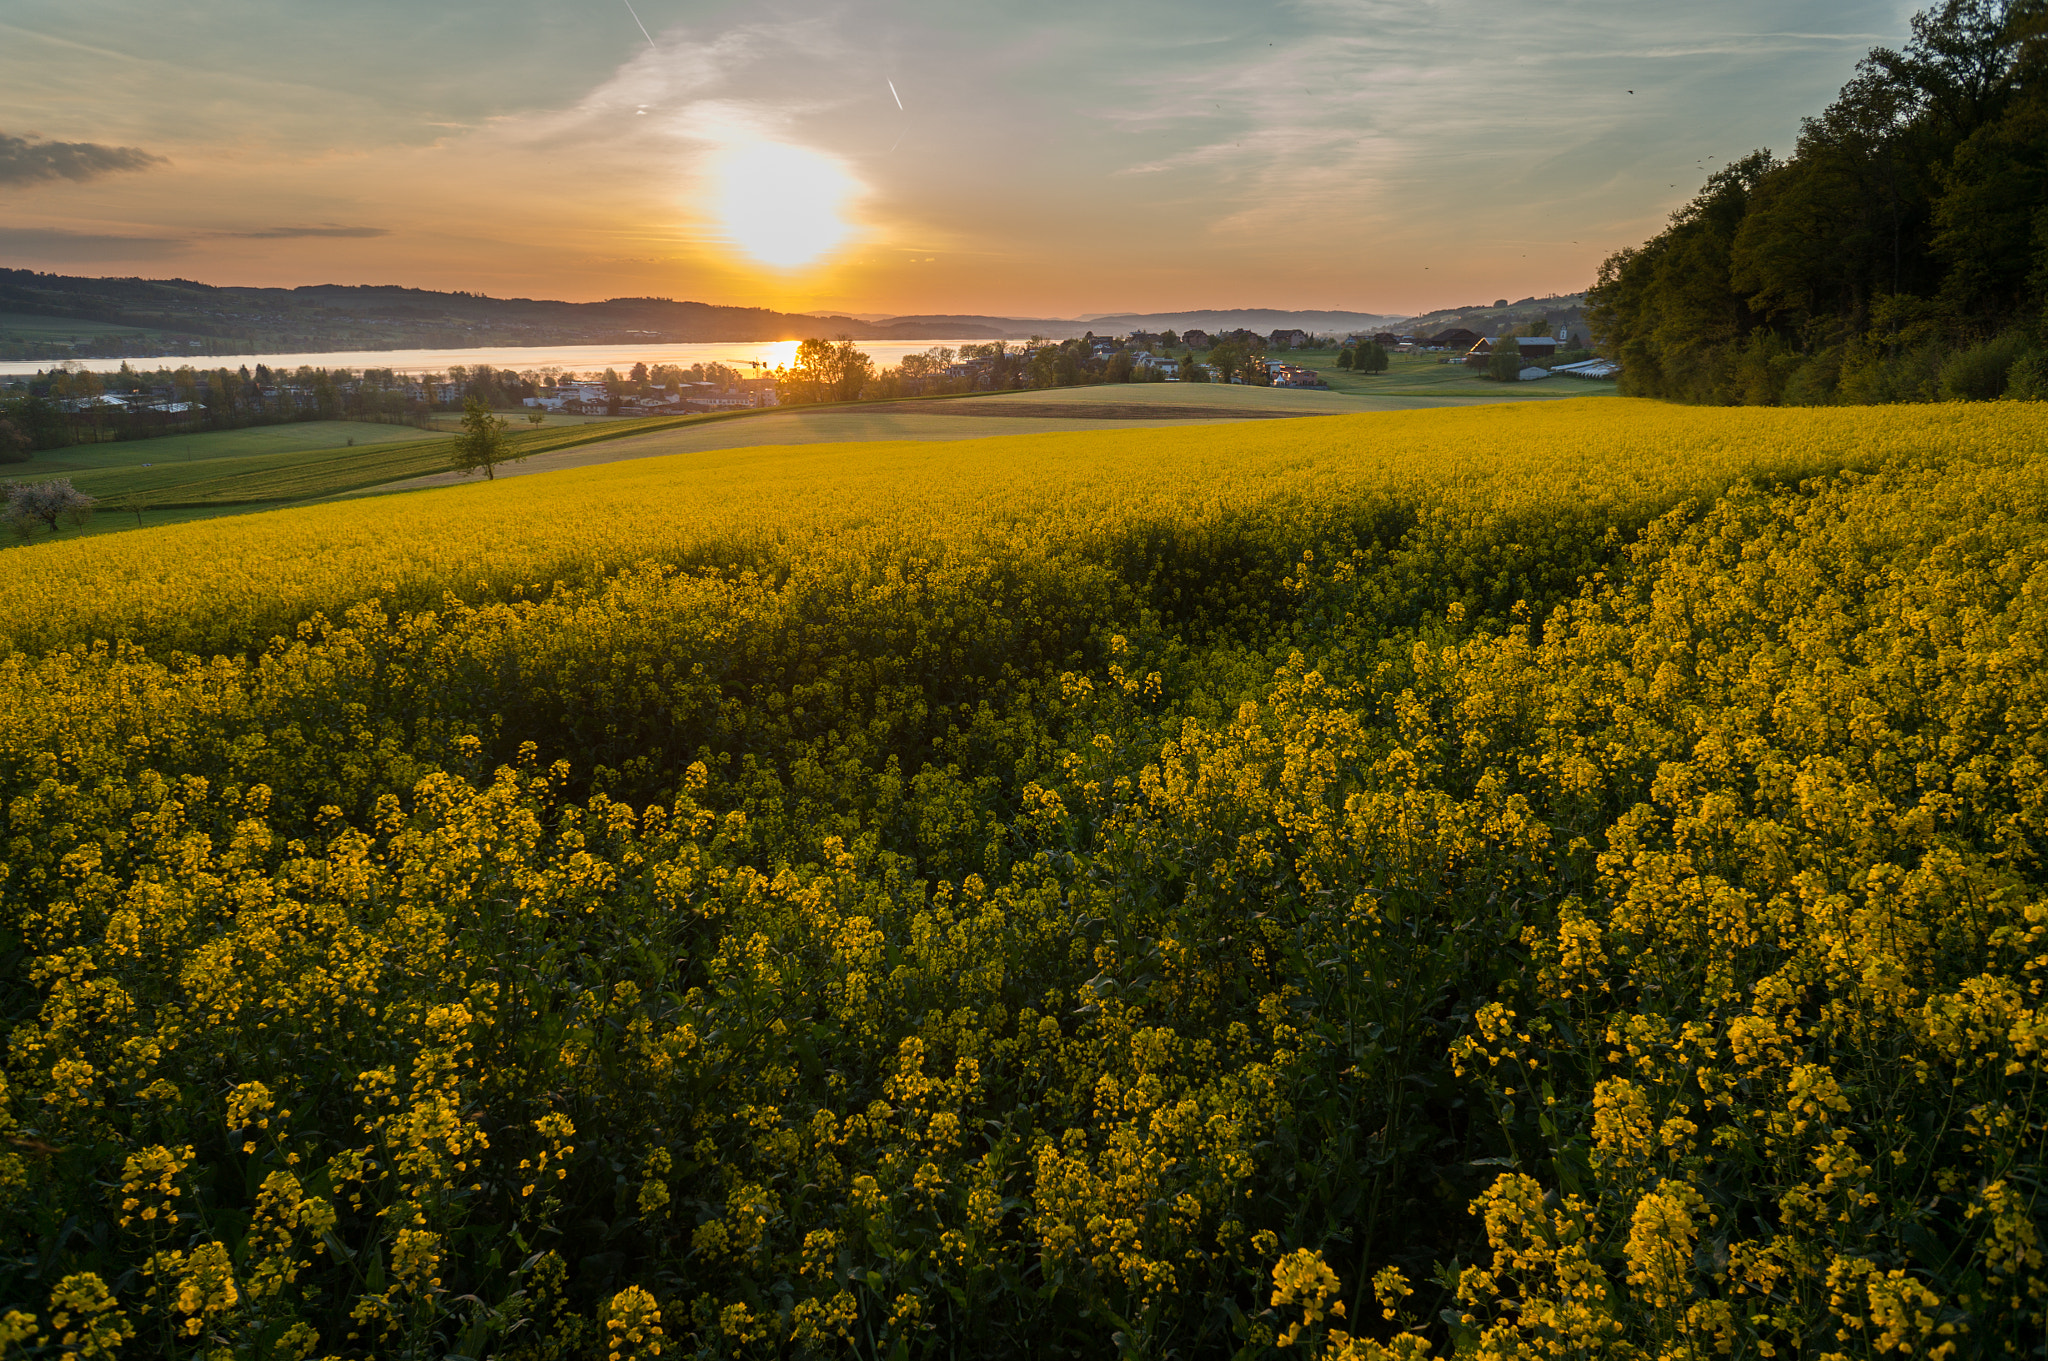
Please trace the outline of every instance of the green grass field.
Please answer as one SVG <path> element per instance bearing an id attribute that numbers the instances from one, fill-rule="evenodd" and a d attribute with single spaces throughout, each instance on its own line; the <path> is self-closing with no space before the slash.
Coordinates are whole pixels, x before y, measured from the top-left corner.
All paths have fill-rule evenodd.
<path id="1" fill-rule="evenodd" d="M 1389 371 L 1375 375 L 1355 374 L 1336 367 L 1336 351 L 1295 351 L 1278 357 L 1317 371 L 1335 394 L 1353 398 L 1406 402 L 1421 405 L 1452 402 L 1550 400 L 1613 395 L 1616 390 L 1614 383 L 1582 380 L 1564 376 L 1513 385 L 1490 382 L 1478 376 L 1478 371 L 1459 364 L 1443 364 L 1443 354 L 1391 354 Z"/>
<path id="2" fill-rule="evenodd" d="M 17 476 L 76 474 L 96 470 L 203 462 L 226 458 L 242 458 L 346 448 L 351 440 L 358 446 L 419 441 L 439 437 L 434 433 L 399 424 L 344 421 L 315 421 L 232 430 L 212 431 L 73 447 L 40 452 Z"/>
<path id="3" fill-rule="evenodd" d="M 544 411 L 541 428 L 546 429 L 597 424 L 635 418 Z M 529 418 L 533 413 L 532 408 L 500 408 L 496 413 L 515 429 L 531 429 Z M 437 413 L 426 428 L 438 432 L 458 432 L 461 428 L 460 413 Z"/>
<path id="4" fill-rule="evenodd" d="M 353 446 L 279 449 L 259 453 L 221 454 L 206 458 L 145 460 L 133 455 L 117 461 L 65 465 L 61 459 L 39 459 L 15 469 L 16 480 L 33 480 L 39 476 L 68 476 L 78 489 L 98 499 L 108 527 L 135 526 L 133 502 L 139 501 L 151 511 L 220 509 L 303 501 L 447 469 L 453 448 L 452 436 L 420 434 L 402 427 L 369 426 L 369 430 L 401 431 L 412 436 Z M 609 422 L 599 431 L 577 426 L 508 432 L 513 452 L 543 452 L 647 429 L 660 429 L 692 418 L 669 418 Z M 233 438 L 266 433 L 261 431 L 235 431 L 202 438 L 221 440 L 214 450 L 251 446 Z M 121 446 L 125 451 L 155 447 L 157 440 Z M 143 515 L 142 524 L 168 522 Z M 90 453 L 103 453 L 115 446 L 99 446 Z"/>

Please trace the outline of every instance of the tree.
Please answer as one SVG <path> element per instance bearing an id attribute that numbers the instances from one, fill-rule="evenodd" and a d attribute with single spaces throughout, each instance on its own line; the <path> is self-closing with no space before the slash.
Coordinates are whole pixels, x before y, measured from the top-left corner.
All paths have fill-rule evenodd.
<path id="1" fill-rule="evenodd" d="M 30 457 L 31 442 L 28 433 L 12 420 L 0 415 L 0 462 L 26 462 Z"/>
<path id="2" fill-rule="evenodd" d="M 1623 392 L 1710 403 L 1917 400 L 1933 397 L 1945 361 L 1972 353 L 2004 331 L 2039 333 L 2048 290 L 2048 219 L 2040 211 L 2048 186 L 2048 5 L 2041 0 L 1943 0 L 1915 17 L 1904 49 L 1873 48 L 1825 111 L 1803 123 L 1794 154 L 1783 163 L 1760 151 L 1718 171 L 1658 237 L 1607 260 L 1588 303 L 1594 341 L 1622 367 Z"/>
<path id="3" fill-rule="evenodd" d="M 36 482 L 9 484 L 5 489 L 5 514 L 18 535 L 25 540 L 32 535 L 37 524 L 45 525 L 53 534 L 59 531 L 60 523 L 68 523 L 75 527 L 81 526 L 89 520 L 95 503 L 94 498 L 76 489 L 67 477 Z"/>
<path id="4" fill-rule="evenodd" d="M 537 430 L 544 422 L 546 413 L 544 409 L 536 409 L 528 413 L 526 420 Z"/>
<path id="5" fill-rule="evenodd" d="M 316 413 L 321 420 L 335 420 L 340 415 L 340 400 L 338 391 L 329 373 L 323 369 L 316 374 L 313 384 L 313 393 Z"/>
<path id="6" fill-rule="evenodd" d="M 809 338 L 800 343 L 793 365 L 778 376 L 778 400 L 784 404 L 800 404 L 856 400 L 873 374 L 873 364 L 869 356 L 855 349 L 851 341 L 843 339 L 837 344 L 820 338 Z"/>
<path id="7" fill-rule="evenodd" d="M 1254 342 L 1225 341 L 1211 348 L 1210 361 L 1217 365 L 1222 381 L 1257 386 L 1270 386 L 1270 374 L 1263 348 Z"/>
<path id="8" fill-rule="evenodd" d="M 790 366 L 779 372 L 777 381 L 778 399 L 781 406 L 822 402 L 830 385 L 833 363 L 833 346 L 823 338 L 807 338 L 800 343 Z"/>
<path id="9" fill-rule="evenodd" d="M 1387 371 L 1390 363 L 1388 353 L 1378 341 L 1368 341 L 1357 356 L 1354 366 L 1360 372 L 1375 374 Z"/>
<path id="10" fill-rule="evenodd" d="M 1234 341 L 1221 341 L 1212 346 L 1208 353 L 1208 362 L 1215 369 L 1218 379 L 1225 384 L 1236 380 L 1246 365 L 1247 358 L 1243 345 Z"/>
<path id="11" fill-rule="evenodd" d="M 1495 381 L 1518 382 L 1523 365 L 1520 347 L 1513 336 L 1505 336 L 1497 340 L 1491 352 L 1485 376 Z"/>
<path id="12" fill-rule="evenodd" d="M 1179 373 L 1182 381 L 1189 383 L 1206 383 L 1210 381 L 1210 377 L 1205 367 L 1196 361 L 1191 350 L 1184 350 L 1179 365 Z"/>
<path id="13" fill-rule="evenodd" d="M 26 439 L 29 450 L 61 447 L 70 442 L 69 430 L 59 405 L 48 398 L 31 393 L 0 408 L 0 415 L 11 422 Z"/>
<path id="14" fill-rule="evenodd" d="M 451 457 L 453 468 L 466 475 L 482 470 L 488 480 L 495 481 L 495 467 L 503 462 L 516 460 L 511 458 L 505 432 L 509 428 L 507 422 L 493 414 L 479 398 L 471 397 L 465 400 L 462 422 L 464 433 L 456 439 Z"/>
<path id="15" fill-rule="evenodd" d="M 1134 359 L 1128 350 L 1120 350 L 1110 358 L 1106 369 L 1105 376 L 1109 382 L 1126 383 L 1132 381 Z"/>
<path id="16" fill-rule="evenodd" d="M 1998 325 L 2030 310 L 2038 291 L 2028 286 L 2048 245 L 2048 222 L 2038 211 L 2048 200 L 2048 99 L 2037 98 L 2017 107 L 2009 117 L 1980 129 L 1958 148 L 1947 178 L 1947 192 L 1934 204 L 1932 250 L 1949 264 L 1942 292 L 1956 312 Z"/>
<path id="17" fill-rule="evenodd" d="M 1357 353 L 1349 345 L 1340 350 L 1336 358 L 1336 367 L 1342 370 L 1349 370 L 1353 369 Z"/>
<path id="18" fill-rule="evenodd" d="M 858 400 L 864 387 L 873 376 L 874 368 L 870 356 L 857 350 L 850 339 L 843 337 L 834 351 L 834 369 L 833 396 L 839 401 L 849 402 Z"/>
<path id="19" fill-rule="evenodd" d="M 2035 354 L 2025 356 L 2015 362 L 2008 372 L 2005 396 L 2016 400 L 2040 401 L 2048 398 L 2048 356 Z"/>

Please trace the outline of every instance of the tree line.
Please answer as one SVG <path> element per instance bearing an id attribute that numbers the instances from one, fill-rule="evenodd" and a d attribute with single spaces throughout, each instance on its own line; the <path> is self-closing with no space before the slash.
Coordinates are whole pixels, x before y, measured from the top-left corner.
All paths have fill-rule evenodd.
<path id="1" fill-rule="evenodd" d="M 980 391 L 1013 391 L 1100 384 L 1166 381 L 1161 365 L 1141 361 L 1141 355 L 1174 360 L 1181 381 L 1270 385 L 1264 342 L 1258 338 L 1218 340 L 1206 350 L 1200 364 L 1171 331 L 1152 345 L 1121 344 L 1106 354 L 1099 351 L 1100 340 L 1092 334 L 1056 342 L 1037 337 L 1022 345 L 1000 340 L 908 355 L 895 367 L 879 367 L 848 338 L 803 340 L 791 365 L 778 373 L 777 395 L 780 405 L 883 400 Z M 1177 344 L 1182 351 L 1176 360 L 1171 353 Z"/>
<path id="2" fill-rule="evenodd" d="M 203 370 L 187 366 L 138 372 L 126 363 L 110 374 L 60 369 L 22 381 L 0 399 L 0 461 L 20 461 L 33 451 L 77 444 L 312 420 L 424 422 L 433 412 L 458 409 L 471 397 L 494 407 L 515 406 L 540 390 L 545 374 L 523 374 L 489 365 L 451 366 L 446 372 L 410 377 L 390 369 L 251 368 Z M 107 402 L 108 397 L 148 398 L 141 403 Z"/>
<path id="3" fill-rule="evenodd" d="M 1948 0 L 1916 16 L 1904 49 L 1874 48 L 1826 111 L 1804 122 L 1792 155 L 1782 160 L 1761 149 L 1715 172 L 1660 236 L 1605 260 L 1588 300 L 1589 320 L 1602 350 L 1620 363 L 1623 392 L 1698 403 L 1799 405 L 2048 396 L 2048 0 Z"/>

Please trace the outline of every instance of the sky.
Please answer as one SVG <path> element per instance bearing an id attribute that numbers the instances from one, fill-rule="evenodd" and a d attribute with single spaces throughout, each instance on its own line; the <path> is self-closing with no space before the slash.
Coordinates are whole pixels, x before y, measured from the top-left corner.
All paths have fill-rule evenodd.
<path id="1" fill-rule="evenodd" d="M 1761 146 L 1784 153 L 1872 45 L 1900 43 L 1915 6 L 1884 0 L 1002 0 L 554 0 L 6 0 L 0 7 L 0 265 L 70 274 L 174 277 L 234 285 L 383 284 L 574 300 L 645 296 L 855 314 L 969 313 L 1032 317 L 1246 307 L 1401 313 L 1583 289 L 1607 254 L 1653 235 L 1713 168 Z"/>

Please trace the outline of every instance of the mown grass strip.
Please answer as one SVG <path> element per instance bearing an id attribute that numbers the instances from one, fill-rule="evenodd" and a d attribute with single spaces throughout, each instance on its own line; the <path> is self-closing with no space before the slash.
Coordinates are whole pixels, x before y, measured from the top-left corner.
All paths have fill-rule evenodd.
<path id="1" fill-rule="evenodd" d="M 432 441 L 207 460 L 196 463 L 113 469 L 74 476 L 75 485 L 104 501 L 131 495 L 141 497 L 154 509 L 190 509 L 318 498 L 449 470 L 455 441 L 453 437 Z M 693 424 L 726 421 L 757 411 L 619 421 L 602 426 L 509 433 L 512 457 L 517 458 Z"/>

